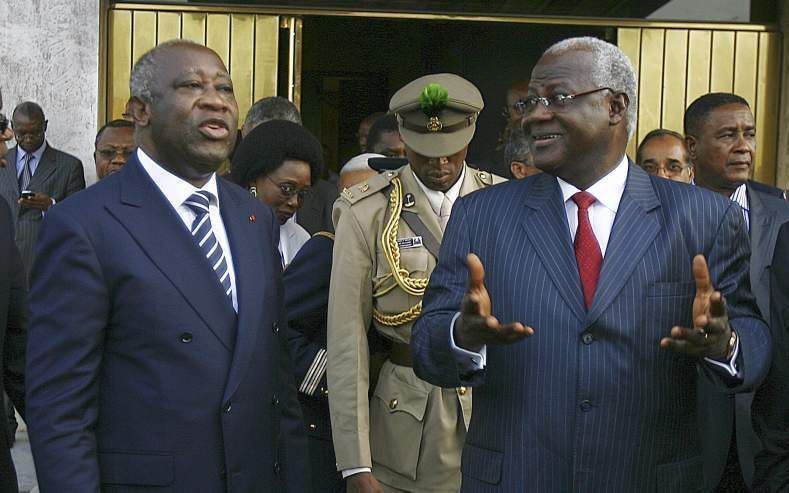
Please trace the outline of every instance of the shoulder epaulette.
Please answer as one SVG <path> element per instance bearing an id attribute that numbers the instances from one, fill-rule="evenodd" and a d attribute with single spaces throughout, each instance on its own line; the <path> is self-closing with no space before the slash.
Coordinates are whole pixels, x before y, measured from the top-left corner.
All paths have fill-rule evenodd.
<path id="1" fill-rule="evenodd" d="M 352 205 L 367 197 L 387 188 L 390 184 L 391 180 L 398 176 L 400 170 L 387 170 L 366 180 L 345 189 L 341 192 L 340 197 L 348 203 Z"/>
<path id="2" fill-rule="evenodd" d="M 327 231 L 319 231 L 312 235 L 312 237 L 314 237 L 321 236 L 327 238 L 333 242 L 335 238 L 335 234 L 331 232 Z"/>
<path id="3" fill-rule="evenodd" d="M 494 180 L 498 177 L 492 173 L 485 171 L 477 170 L 473 170 L 474 177 L 478 184 L 482 187 L 486 187 L 503 180 L 504 179 Z"/>

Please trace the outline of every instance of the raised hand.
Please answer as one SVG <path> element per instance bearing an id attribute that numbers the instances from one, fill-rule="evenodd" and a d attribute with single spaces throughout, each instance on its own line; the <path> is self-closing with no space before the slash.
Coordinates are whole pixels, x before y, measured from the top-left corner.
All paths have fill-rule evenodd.
<path id="1" fill-rule="evenodd" d="M 485 345 L 510 344 L 532 335 L 535 330 L 518 322 L 502 324 L 491 314 L 491 301 L 484 283 L 484 268 L 480 259 L 474 254 L 469 254 L 466 259 L 469 272 L 469 284 L 461 306 L 461 315 L 457 318 L 454 328 L 454 336 L 455 344 L 464 349 L 477 352 Z"/>
<path id="2" fill-rule="evenodd" d="M 697 357 L 705 357 L 717 359 L 727 359 L 731 357 L 729 343 L 732 335 L 732 331 L 728 318 L 725 300 L 720 292 L 715 290 L 712 285 L 706 261 L 703 255 L 696 255 L 693 260 L 693 273 L 696 284 L 696 293 L 693 305 L 692 317 L 694 328 L 687 328 L 676 326 L 671 329 L 670 336 L 660 340 L 661 347 L 668 348 L 687 355 Z"/>

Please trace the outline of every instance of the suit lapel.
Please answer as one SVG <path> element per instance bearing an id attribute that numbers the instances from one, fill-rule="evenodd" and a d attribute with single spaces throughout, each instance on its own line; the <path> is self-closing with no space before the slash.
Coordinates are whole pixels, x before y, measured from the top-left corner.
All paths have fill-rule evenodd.
<path id="1" fill-rule="evenodd" d="M 217 280 L 216 276 L 181 219 L 138 162 L 134 154 L 120 172 L 120 202 L 108 204 L 106 208 L 126 229 L 161 272 L 165 275 L 226 348 L 232 350 L 235 342 L 230 332 L 222 329 L 235 322 L 235 314 Z"/>
<path id="2" fill-rule="evenodd" d="M 548 274 L 567 305 L 579 320 L 583 320 L 585 314 L 579 276 L 564 205 L 560 189 L 556 178 L 547 174 L 542 174 L 533 179 L 531 187 L 520 187 L 526 190 L 525 204 L 528 211 L 522 216 L 521 224 L 525 231 L 526 236 L 532 243 Z"/>
<path id="3" fill-rule="evenodd" d="M 31 178 L 29 188 L 34 191 L 44 191 L 44 185 L 50 177 L 56 170 L 57 164 L 57 157 L 54 150 L 47 142 L 47 145 L 36 168 L 35 172 Z"/>
<path id="4" fill-rule="evenodd" d="M 265 290 L 266 283 L 262 281 L 276 278 L 271 269 L 280 266 L 278 262 L 265 263 L 264 259 L 279 259 L 279 252 L 272 252 L 273 239 L 266 236 L 267 241 L 261 241 L 260 226 L 250 219 L 255 213 L 249 206 L 245 206 L 239 199 L 228 190 L 228 186 L 221 178 L 217 180 L 221 211 L 232 253 L 238 306 L 238 329 L 233 361 L 225 391 L 225 400 L 229 399 L 237 388 L 255 350 L 255 341 L 261 328 L 261 322 L 264 318 L 265 298 L 276 294 Z"/>
<path id="5" fill-rule="evenodd" d="M 771 262 L 773 252 L 769 245 L 774 245 L 775 240 L 771 237 L 774 231 L 773 225 L 775 221 L 775 211 L 765 206 L 758 192 L 754 191 L 749 184 L 745 184 L 748 199 L 750 223 L 750 244 L 751 248 L 750 267 L 750 284 L 756 299 L 761 302 L 759 306 L 763 313 L 769 314 L 769 293 L 762 289 L 763 285 L 761 281 L 763 271 Z M 774 233 L 777 237 L 777 228 Z"/>
<path id="6" fill-rule="evenodd" d="M 420 186 L 417 182 L 410 167 L 406 166 L 400 174 L 400 176 L 403 186 L 403 192 L 404 196 L 409 193 L 414 196 L 414 205 L 411 207 L 403 207 L 404 213 L 413 213 L 417 214 L 426 227 L 439 241 L 443 238 L 443 234 L 439 225 L 437 216 L 431 206 L 427 197 Z"/>
<path id="7" fill-rule="evenodd" d="M 17 157 L 16 150 L 16 146 L 7 152 L 5 157 L 7 161 L 6 167 L 0 169 L 0 187 L 4 192 L 2 195 L 6 198 L 11 209 L 14 223 L 16 223 L 19 210 L 19 206 L 17 202 L 20 196 L 18 178 L 16 172 L 16 161 Z"/>
<path id="8" fill-rule="evenodd" d="M 593 323 L 612 302 L 628 280 L 637 265 L 661 228 L 657 213 L 651 212 L 661 206 L 648 175 L 631 164 L 628 173 L 628 177 L 611 232 L 593 302 L 587 317 L 587 323 Z"/>

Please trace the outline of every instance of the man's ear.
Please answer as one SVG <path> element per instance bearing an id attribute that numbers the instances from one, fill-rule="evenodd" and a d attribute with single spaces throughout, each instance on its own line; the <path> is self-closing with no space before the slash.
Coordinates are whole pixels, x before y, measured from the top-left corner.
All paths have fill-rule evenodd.
<path id="1" fill-rule="evenodd" d="M 695 163 L 697 156 L 697 145 L 698 143 L 695 137 L 691 135 L 685 135 L 685 142 L 688 154 L 688 157 L 691 163 Z"/>
<path id="2" fill-rule="evenodd" d="M 625 93 L 620 92 L 614 94 L 611 99 L 609 110 L 610 125 L 616 125 L 622 122 L 625 118 L 630 103 L 629 98 Z"/>
<path id="3" fill-rule="evenodd" d="M 150 111 L 150 104 L 145 102 L 136 96 L 129 99 L 128 110 L 134 121 L 135 125 L 142 127 L 145 127 L 149 125 L 151 116 Z"/>

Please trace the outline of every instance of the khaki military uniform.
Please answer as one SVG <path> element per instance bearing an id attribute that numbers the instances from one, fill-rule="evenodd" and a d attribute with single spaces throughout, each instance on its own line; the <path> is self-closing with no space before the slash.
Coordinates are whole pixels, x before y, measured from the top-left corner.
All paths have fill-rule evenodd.
<path id="1" fill-rule="evenodd" d="M 338 470 L 372 466 L 373 474 L 387 491 L 438 492 L 458 492 L 460 485 L 460 456 L 471 412 L 471 389 L 441 389 L 417 378 L 411 368 L 408 347 L 413 322 L 420 314 L 422 292 L 437 261 L 435 249 L 442 236 L 437 216 L 408 165 L 398 170 L 386 172 L 345 190 L 333 207 L 336 231 L 328 315 L 328 361 L 327 370 L 332 427 Z M 373 328 L 393 343 L 392 352 L 380 371 L 372 399 L 368 400 L 369 371 L 368 328 Z M 466 167 L 460 196 L 504 180 L 494 175 Z M 402 208 L 398 218 L 393 216 L 393 206 Z M 399 262 L 399 269 L 394 277 L 392 265 Z M 422 227 L 413 221 L 417 215 Z M 431 246 L 428 235 L 436 240 Z"/>

